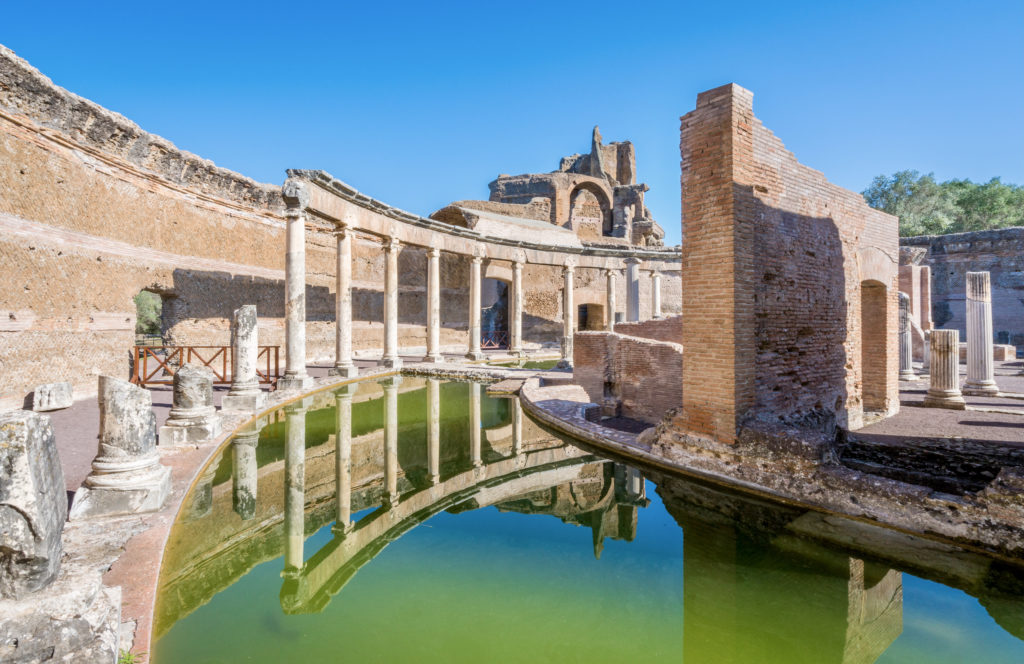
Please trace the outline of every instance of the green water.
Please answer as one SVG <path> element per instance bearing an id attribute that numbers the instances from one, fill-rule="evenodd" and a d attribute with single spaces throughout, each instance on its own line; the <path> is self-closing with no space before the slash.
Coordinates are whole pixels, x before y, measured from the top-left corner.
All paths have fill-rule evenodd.
<path id="1" fill-rule="evenodd" d="M 521 368 L 533 370 L 547 370 L 554 369 L 559 363 L 559 359 L 550 359 L 546 360 L 531 360 L 508 362 L 502 362 L 492 363 L 496 366 Z"/>
<path id="2" fill-rule="evenodd" d="M 310 398 L 303 408 L 279 412 L 226 447 L 193 490 L 171 535 L 161 576 L 152 657 L 154 662 L 712 662 L 1024 662 L 1024 573 L 987 558 L 839 519 L 761 502 L 711 486 L 629 467 L 570 444 L 535 425 L 514 400 L 491 398 L 478 385 L 407 378 Z M 352 529 L 331 529 L 348 519 Z"/>

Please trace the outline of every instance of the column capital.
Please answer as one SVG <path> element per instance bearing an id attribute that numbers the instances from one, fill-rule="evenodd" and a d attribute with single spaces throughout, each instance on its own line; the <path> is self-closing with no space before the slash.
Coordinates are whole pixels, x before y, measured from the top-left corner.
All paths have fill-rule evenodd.
<path id="1" fill-rule="evenodd" d="M 516 260 L 512 262 L 512 267 L 513 271 L 517 272 L 521 271 L 523 267 L 523 263 L 520 260 Z"/>
<path id="2" fill-rule="evenodd" d="M 308 207 L 311 197 L 307 184 L 303 181 L 293 178 L 287 179 L 282 187 L 282 197 L 287 207 L 285 212 L 288 217 L 299 216 Z"/>
<path id="3" fill-rule="evenodd" d="M 401 246 L 401 242 L 396 236 L 390 236 L 383 239 L 382 244 L 385 251 L 389 252 L 393 250 L 399 249 Z"/>
<path id="4" fill-rule="evenodd" d="M 441 252 L 439 248 L 435 247 L 427 247 L 427 253 L 428 257 L 433 258 L 439 258 Z"/>
<path id="5" fill-rule="evenodd" d="M 471 257 L 471 261 L 473 265 L 478 265 L 482 264 L 483 258 L 483 257 L 475 255 Z"/>
<path id="6" fill-rule="evenodd" d="M 351 229 L 350 225 L 346 222 L 337 222 L 331 234 L 340 239 L 343 239 L 351 233 Z"/>

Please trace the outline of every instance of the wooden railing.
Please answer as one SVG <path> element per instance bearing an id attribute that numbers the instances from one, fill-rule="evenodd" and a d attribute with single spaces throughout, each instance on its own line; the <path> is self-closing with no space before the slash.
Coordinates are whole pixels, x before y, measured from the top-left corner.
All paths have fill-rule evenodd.
<path id="1" fill-rule="evenodd" d="M 231 382 L 231 346 L 146 346 L 136 345 L 133 349 L 133 369 L 131 382 L 141 386 L 172 384 L 175 370 L 184 363 L 200 364 L 212 369 L 215 383 L 226 384 Z M 275 385 L 279 376 L 279 346 L 259 346 L 256 372 L 260 383 Z"/>
<path id="2" fill-rule="evenodd" d="M 481 332 L 481 349 L 491 349 L 508 348 L 509 344 L 509 332 L 506 330 L 490 330 Z"/>

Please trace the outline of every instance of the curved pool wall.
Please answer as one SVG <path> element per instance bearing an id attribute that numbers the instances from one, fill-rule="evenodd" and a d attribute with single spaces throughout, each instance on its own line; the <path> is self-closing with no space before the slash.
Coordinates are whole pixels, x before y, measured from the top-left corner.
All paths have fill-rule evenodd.
<path id="1" fill-rule="evenodd" d="M 252 429 L 226 445 L 187 497 L 166 548 L 156 623 L 155 662 L 209 661 L 350 656 L 355 661 L 392 661 L 415 654 L 418 661 L 615 661 L 623 657 L 696 661 L 1020 661 L 1023 621 L 1020 572 L 983 556 L 857 522 L 742 495 L 656 470 L 632 468 L 558 437 L 523 415 L 516 399 L 493 399 L 480 386 L 404 377 L 312 395 L 269 417 L 250 452 Z M 351 427 L 349 455 L 337 451 L 346 419 Z M 347 502 L 336 488 L 348 481 Z"/>

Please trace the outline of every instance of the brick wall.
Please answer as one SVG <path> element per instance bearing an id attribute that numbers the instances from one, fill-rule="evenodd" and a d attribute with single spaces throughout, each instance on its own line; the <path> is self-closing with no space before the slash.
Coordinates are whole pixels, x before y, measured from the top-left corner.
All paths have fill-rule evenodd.
<path id="1" fill-rule="evenodd" d="M 699 94 L 696 109 L 681 118 L 683 257 L 682 307 L 683 311 L 683 411 L 678 424 L 692 433 L 732 444 L 744 421 L 758 419 L 796 423 L 809 421 L 811 415 L 834 415 L 842 426 L 859 427 L 863 410 L 861 283 L 877 282 L 884 290 L 877 318 L 886 328 L 864 331 L 868 338 L 880 340 L 875 349 L 885 368 L 868 388 L 883 395 L 879 403 L 890 413 L 898 409 L 896 315 L 898 238 L 895 218 L 867 207 L 860 195 L 828 183 L 822 174 L 802 165 L 753 114 L 753 93 L 732 84 Z"/>
<path id="2" fill-rule="evenodd" d="M 682 384 L 678 377 L 682 369 L 683 348 L 679 344 L 629 336 L 618 333 L 587 331 L 574 334 L 574 381 L 585 389 L 592 401 L 604 405 L 616 404 L 620 415 L 654 424 L 660 421 L 668 410 L 678 407 L 682 399 Z"/>
<path id="3" fill-rule="evenodd" d="M 674 316 L 665 318 L 636 322 L 619 323 L 615 325 L 615 331 L 623 335 L 676 343 L 681 343 L 682 337 L 682 316 Z"/>

